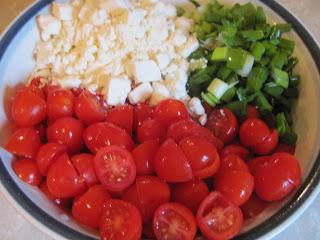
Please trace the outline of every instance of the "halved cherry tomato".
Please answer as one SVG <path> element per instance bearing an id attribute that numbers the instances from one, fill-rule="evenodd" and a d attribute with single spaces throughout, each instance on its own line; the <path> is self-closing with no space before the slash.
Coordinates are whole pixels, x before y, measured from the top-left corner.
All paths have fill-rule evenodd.
<path id="1" fill-rule="evenodd" d="M 103 186 L 108 190 L 118 192 L 116 191 L 121 191 L 130 186 L 134 181 L 136 177 L 136 170 L 135 163 L 130 152 L 128 152 L 125 148 L 117 146 L 108 146 L 100 149 L 97 153 L 94 158 L 94 164 L 97 176 Z"/>
<path id="2" fill-rule="evenodd" d="M 99 97 L 93 94 L 86 90 L 83 90 L 75 100 L 75 113 L 77 117 L 78 118 L 84 123 L 88 125 L 98 122 L 103 121 L 105 118 L 106 110 L 104 106 L 102 101 L 99 98 Z"/>
<path id="3" fill-rule="evenodd" d="M 100 224 L 100 220 L 101 214 L 103 207 L 104 202 L 111 198 L 107 191 L 100 185 L 95 185 L 90 187 L 87 191 L 80 196 L 75 198 L 73 202 L 72 209 L 72 215 L 75 219 L 77 221 L 87 226 L 94 228 L 99 228 Z"/>
<path id="4" fill-rule="evenodd" d="M 118 127 L 113 124 L 106 122 L 102 122 L 104 123 L 99 123 L 93 124 L 86 128 L 83 135 L 84 141 L 89 150 L 93 153 L 96 153 L 100 148 L 113 145 L 122 146 L 128 150 L 131 151 L 134 145 L 133 141 L 130 136 L 125 130 Z"/>
<path id="5" fill-rule="evenodd" d="M 104 203 L 102 212 L 101 216 L 100 233 L 101 240 L 140 240 L 142 232 L 142 222 L 141 215 L 138 209 L 133 205 L 129 203 L 122 200 L 110 199 Z"/>
<path id="6" fill-rule="evenodd" d="M 15 123 L 20 126 L 32 126 L 40 123 L 46 118 L 47 114 L 47 105 L 44 99 L 36 93 L 31 89 L 26 87 L 19 90 L 15 96 L 12 103 L 11 111 L 12 117 Z"/>
<path id="7" fill-rule="evenodd" d="M 254 194 L 252 194 L 248 201 L 241 205 L 241 209 L 245 219 L 248 219 L 254 217 L 258 215 L 263 211 L 264 211 L 268 204 L 268 203 L 262 200 Z"/>
<path id="8" fill-rule="evenodd" d="M 37 165 L 40 172 L 43 176 L 46 176 L 49 168 L 54 161 L 61 155 L 67 151 L 67 147 L 58 143 L 49 143 L 42 145 L 37 154 L 36 159 Z"/>
<path id="9" fill-rule="evenodd" d="M 168 99 L 160 102 L 156 107 L 154 113 L 154 118 L 162 122 L 167 127 L 168 127 L 172 124 L 181 120 L 186 120 L 190 118 L 188 111 L 184 104 L 181 101 L 172 99 Z"/>
<path id="10" fill-rule="evenodd" d="M 30 82 L 28 86 L 25 87 L 28 89 L 30 89 L 40 97 L 43 99 L 45 99 L 45 94 L 42 87 L 41 88 L 42 82 L 43 81 L 47 81 L 44 78 L 40 77 L 34 77 Z"/>
<path id="11" fill-rule="evenodd" d="M 225 143 L 230 143 L 236 136 L 238 132 L 238 122 L 236 117 L 235 116 L 229 109 L 225 108 L 220 108 L 222 109 L 216 109 L 212 111 L 208 118 L 206 125 L 206 127 L 212 131 L 216 137 L 217 137 Z"/>
<path id="12" fill-rule="evenodd" d="M 191 136 L 185 138 L 180 141 L 179 145 L 181 149 L 187 158 L 190 165 L 192 169 L 193 175 L 197 178 L 202 179 L 207 178 L 214 175 L 218 170 L 220 165 L 220 161 L 218 153 L 216 147 L 212 144 L 203 138 L 195 136 Z"/>
<path id="13" fill-rule="evenodd" d="M 196 219 L 201 232 L 206 238 L 211 239 L 219 240 L 230 239 L 236 235 L 240 230 L 242 226 L 243 222 L 243 216 L 241 211 L 239 207 L 230 201 L 222 194 L 216 191 L 209 194 L 203 201 L 200 205 L 198 210 Z"/>
<path id="14" fill-rule="evenodd" d="M 168 239 L 183 240 L 193 240 L 195 236 L 196 232 L 196 222 L 194 217 L 192 213 L 188 208 L 181 204 L 172 202 L 170 203 L 166 203 L 162 205 L 155 211 L 153 221 L 153 229 L 156 236 L 157 240 L 164 240 Z"/>
<path id="15" fill-rule="evenodd" d="M 47 112 L 48 116 L 51 120 L 55 120 L 62 117 L 72 117 L 74 113 L 74 106 L 75 98 L 73 94 L 70 90 L 64 89 L 60 89 L 58 90 L 49 92 L 48 96 L 47 97 Z"/>
<path id="16" fill-rule="evenodd" d="M 72 203 L 71 199 L 67 198 L 58 198 L 53 195 L 49 190 L 47 185 L 47 181 L 46 180 L 42 181 L 42 182 L 39 187 L 40 189 L 47 197 L 48 198 L 58 206 L 63 209 L 67 210 L 70 206 L 71 208 L 71 203 Z"/>
<path id="17" fill-rule="evenodd" d="M 17 130 L 16 130 L 11 137 L 5 147 L 8 151 L 20 157 L 33 158 L 36 156 L 37 152 L 41 145 L 41 141 L 37 132 L 34 128 L 21 128 Z"/>
<path id="18" fill-rule="evenodd" d="M 143 103 L 138 103 L 134 108 L 133 128 L 135 131 L 142 123 L 142 122 L 148 119 L 151 119 L 153 115 L 153 109 L 149 104 Z"/>
<path id="19" fill-rule="evenodd" d="M 84 178 L 78 174 L 67 154 L 63 154 L 51 165 L 48 171 L 47 178 L 47 183 L 49 191 L 55 196 L 59 198 L 68 198 L 73 197 L 80 194 L 84 192 L 87 188 L 85 184 Z"/>
<path id="20" fill-rule="evenodd" d="M 301 179 L 301 169 L 299 163 L 291 154 L 285 153 L 276 153 L 272 155 L 262 164 L 257 165 L 253 173 L 255 182 L 255 191 L 259 197 L 263 200 L 268 201 L 277 201 L 284 198 L 288 195 L 296 188 L 300 185 Z"/>
<path id="21" fill-rule="evenodd" d="M 252 172 L 253 176 L 258 166 L 263 164 L 269 160 L 269 156 L 261 156 L 259 157 L 254 158 L 250 159 L 247 163 L 248 168 L 249 167 L 251 174 Z"/>
<path id="22" fill-rule="evenodd" d="M 251 118 L 259 118 L 261 117 L 259 112 L 257 108 L 256 107 L 252 105 L 248 105 L 247 110 L 247 112 L 246 119 Z"/>
<path id="23" fill-rule="evenodd" d="M 162 204 L 170 201 L 170 189 L 167 183 L 154 176 L 138 176 L 136 180 L 135 184 L 130 187 L 122 196 L 122 199 L 127 201 L 135 205 L 139 209 L 142 214 L 143 221 L 148 222 L 151 220 L 155 210 Z"/>
<path id="24" fill-rule="evenodd" d="M 193 176 L 191 167 L 186 157 L 182 151 L 175 142 L 171 139 L 167 139 L 160 147 L 156 155 L 154 165 L 155 163 L 155 170 L 157 174 L 160 178 L 164 179 L 169 182 L 185 182 L 191 180 Z"/>
<path id="25" fill-rule="evenodd" d="M 283 143 L 279 143 L 274 151 L 275 153 L 278 152 L 286 152 L 291 154 L 294 155 L 296 146 L 295 145 L 291 145 Z"/>
<path id="26" fill-rule="evenodd" d="M 146 120 L 138 127 L 137 132 L 137 138 L 139 142 L 144 142 L 150 140 L 159 140 L 157 141 L 162 142 L 165 140 L 166 136 L 166 129 L 162 122 L 159 121 L 154 119 L 148 119 L 150 120 Z"/>
<path id="27" fill-rule="evenodd" d="M 261 144 L 265 138 L 269 136 L 270 134 L 270 130 L 268 126 L 262 120 L 254 118 L 253 118 L 245 120 L 242 124 L 241 124 L 239 132 L 239 136 L 242 144 L 246 147 L 249 147 Z"/>
<path id="28" fill-rule="evenodd" d="M 84 153 L 80 153 L 82 154 L 78 154 L 71 157 L 71 160 L 77 171 L 84 179 L 87 186 L 90 187 L 97 184 L 98 182 L 98 180 L 95 171 L 94 164 L 93 160 L 94 156 L 90 154 Z"/>
<path id="29" fill-rule="evenodd" d="M 114 124 L 119 127 L 125 129 L 131 136 L 133 125 L 133 106 L 129 105 L 123 105 L 121 106 L 117 106 L 113 108 L 108 110 L 106 118 L 106 121 Z"/>
<path id="30" fill-rule="evenodd" d="M 215 185 L 215 189 L 223 194 L 231 201 L 235 204 L 239 206 L 246 202 L 250 197 L 254 189 L 254 179 L 252 175 L 248 172 L 242 171 L 231 170 L 227 171 L 222 175 L 220 177 L 216 178 Z"/>
<path id="31" fill-rule="evenodd" d="M 25 159 L 21 159 L 14 161 L 13 161 L 12 165 L 13 169 L 18 177 L 25 182 L 31 185 L 38 186 L 41 182 L 42 178 L 41 174 L 38 169 L 35 160 L 33 159 L 23 158 Z"/>
<path id="32" fill-rule="evenodd" d="M 159 147 L 159 144 L 157 140 L 149 140 L 151 141 L 146 141 L 140 144 L 132 151 L 132 155 L 136 165 L 137 175 L 149 175 L 153 173 L 154 171 L 154 160 Z"/>
<path id="33" fill-rule="evenodd" d="M 57 119 L 52 125 L 50 125 L 47 129 L 47 137 L 49 142 L 54 142 L 62 144 L 67 146 L 67 149 L 68 153 L 72 154 L 77 153 L 82 149 L 83 145 L 83 139 L 82 137 L 84 129 L 84 125 L 77 119 L 72 117 L 65 117 Z"/>
<path id="34" fill-rule="evenodd" d="M 173 185 L 171 195 L 171 199 L 173 202 L 177 202 L 183 204 L 187 207 L 188 207 L 195 215 L 197 211 L 200 204 L 209 193 L 209 190 L 207 186 L 204 181 L 200 180 L 194 180 L 184 183 L 180 183 Z"/>
<path id="35" fill-rule="evenodd" d="M 270 153 L 274 150 L 278 143 L 279 138 L 278 133 L 279 132 L 275 129 L 266 137 L 260 144 L 252 146 L 251 147 L 254 152 L 261 155 L 265 155 Z"/>
<path id="36" fill-rule="evenodd" d="M 228 155 L 233 154 L 238 156 L 243 159 L 248 159 L 250 152 L 245 148 L 239 145 L 233 144 L 231 144 L 226 146 L 219 152 L 220 158 L 220 159 L 224 158 Z"/>

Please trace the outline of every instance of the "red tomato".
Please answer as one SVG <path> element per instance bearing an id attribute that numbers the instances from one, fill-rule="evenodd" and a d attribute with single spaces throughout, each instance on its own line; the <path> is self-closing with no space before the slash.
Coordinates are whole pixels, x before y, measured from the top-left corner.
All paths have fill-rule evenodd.
<path id="1" fill-rule="evenodd" d="M 156 236 L 157 240 L 164 240 L 168 239 L 183 240 L 193 240 L 195 236 L 197 228 L 196 227 L 196 222 L 194 217 L 192 213 L 188 208 L 181 204 L 177 203 L 166 203 L 162 205 L 155 211 L 153 221 L 153 229 Z"/>
<path id="2" fill-rule="evenodd" d="M 231 201 L 235 204 L 239 206 L 246 202 L 250 197 L 254 189 L 254 179 L 252 175 L 248 172 L 243 171 L 230 170 L 226 172 L 215 180 L 215 189 L 223 194 Z"/>
<path id="3" fill-rule="evenodd" d="M 102 212 L 101 216 L 100 233 L 101 240 L 140 240 L 142 232 L 142 222 L 141 215 L 138 209 L 133 205 L 127 202 L 121 200 L 111 199 L 104 203 Z"/>
<path id="4" fill-rule="evenodd" d="M 212 132 L 206 128 L 201 126 L 197 123 L 191 120 L 182 120 L 171 125 L 168 129 L 167 134 L 167 138 L 171 138 L 175 140 L 176 142 L 180 142 L 183 138 L 190 136 L 198 136 L 204 138 L 209 142 L 210 142 L 215 145 L 220 150 L 223 146 L 223 142 L 214 136 Z"/>
<path id="5" fill-rule="evenodd" d="M 86 90 L 83 90 L 75 100 L 75 113 L 77 117 L 78 118 L 84 123 L 88 125 L 98 122 L 103 121 L 105 118 L 106 110 L 104 106 L 102 101 L 99 98 L 99 97 L 93 94 Z"/>
<path id="6" fill-rule="evenodd" d="M 28 86 L 26 88 L 30 89 L 36 93 L 42 98 L 45 99 L 45 97 L 44 93 L 43 88 L 41 88 L 42 81 L 46 81 L 47 80 L 41 77 L 34 77 L 30 82 Z"/>
<path id="7" fill-rule="evenodd" d="M 197 211 L 200 204 L 209 193 L 209 190 L 207 186 L 204 181 L 200 180 L 193 180 L 193 181 L 182 183 L 175 184 L 172 189 L 171 195 L 171 199 L 173 202 L 177 202 L 182 204 L 189 208 L 195 215 Z"/>
<path id="8" fill-rule="evenodd" d="M 36 130 L 32 128 L 22 128 L 15 131 L 7 143 L 5 148 L 10 152 L 21 157 L 33 158 L 36 156 L 37 152 L 41 145 L 41 141 L 38 134 Z"/>
<path id="9" fill-rule="evenodd" d="M 37 165 L 40 172 L 43 176 L 46 176 L 49 168 L 54 161 L 61 155 L 66 152 L 67 149 L 65 145 L 62 145 L 58 143 L 49 143 L 42 145 L 37 154 L 36 159 Z"/>
<path id="10" fill-rule="evenodd" d="M 255 171 L 259 165 L 263 165 L 265 162 L 269 160 L 269 156 L 260 156 L 262 157 L 258 157 L 251 159 L 247 162 L 247 166 L 249 167 L 251 173 L 254 175 Z"/>
<path id="11" fill-rule="evenodd" d="M 170 201 L 170 189 L 167 183 L 161 180 L 157 177 L 151 176 L 140 176 L 136 178 L 136 183 L 129 188 L 122 196 L 122 199 L 127 201 L 135 205 L 139 209 L 142 214 L 143 221 L 148 222 L 151 220 L 155 210 L 162 204 Z"/>
<path id="12" fill-rule="evenodd" d="M 250 152 L 245 148 L 239 145 L 233 144 L 231 144 L 226 146 L 219 152 L 220 158 L 221 159 L 226 157 L 226 156 L 231 154 L 236 155 L 243 159 L 248 159 Z"/>
<path id="13" fill-rule="evenodd" d="M 254 194 L 252 194 L 248 201 L 241 205 L 241 209 L 245 219 L 248 219 L 254 217 L 258 215 L 263 211 L 264 211 L 268 204 L 268 203 L 264 201 L 259 198 Z"/>
<path id="14" fill-rule="evenodd" d="M 156 155 L 154 165 L 155 163 L 155 170 L 158 176 L 163 179 L 169 182 L 185 182 L 191 180 L 193 176 L 191 167 L 186 157 L 182 151 L 175 142 L 171 139 L 167 139 L 160 147 Z"/>
<path id="15" fill-rule="evenodd" d="M 258 196 L 263 200 L 272 202 L 273 201 L 277 201 L 285 197 L 296 188 L 299 187 L 301 180 L 301 169 L 299 163 L 291 154 L 285 153 L 276 153 L 272 155 L 262 164 L 257 165 L 253 173 L 255 181 L 255 190 Z"/>
<path id="16" fill-rule="evenodd" d="M 114 124 L 119 127 L 125 129 L 131 136 L 133 125 L 133 106 L 129 105 L 121 105 L 123 106 L 118 106 L 108 110 L 107 116 L 106 117 L 106 121 Z"/>
<path id="17" fill-rule="evenodd" d="M 60 87 L 56 85 L 46 84 L 44 87 L 44 92 L 47 97 L 51 92 L 61 89 Z"/>
<path id="18" fill-rule="evenodd" d="M 137 132 L 137 138 L 139 142 L 144 142 L 150 140 L 159 140 L 157 141 L 162 142 L 165 140 L 166 136 L 166 129 L 164 125 L 160 121 L 152 119 L 148 119 L 150 120 L 146 120 L 138 127 Z"/>
<path id="19" fill-rule="evenodd" d="M 97 153 L 94 158 L 94 163 L 97 176 L 103 186 L 108 190 L 118 192 L 116 191 L 121 191 L 130 186 L 134 181 L 136 177 L 136 170 L 135 163 L 130 152 L 128 152 L 125 148 L 116 146 L 108 146 L 100 149 Z"/>
<path id="20" fill-rule="evenodd" d="M 206 238 L 211 239 L 219 240 L 230 239 L 234 237 L 240 230 L 242 226 L 243 222 L 243 216 L 241 211 L 239 207 L 228 200 L 225 196 L 218 192 L 214 191 L 209 194 L 202 202 L 199 207 L 196 217 L 199 229 Z"/>
<path id="21" fill-rule="evenodd" d="M 239 132 L 239 136 L 242 144 L 246 147 L 249 147 L 261 144 L 266 137 L 270 135 L 270 130 L 268 126 L 262 120 L 254 118 L 253 118 L 245 120 L 242 124 L 241 124 Z"/>
<path id="22" fill-rule="evenodd" d="M 84 141 L 89 150 L 93 153 L 95 153 L 101 148 L 107 146 L 114 145 L 121 146 L 125 148 L 130 151 L 133 149 L 134 144 L 130 136 L 125 130 L 118 127 L 110 123 L 105 122 L 93 124 L 86 128 L 83 135 Z"/>
<path id="23" fill-rule="evenodd" d="M 218 170 L 220 166 L 220 161 L 218 153 L 216 147 L 212 144 L 204 139 L 200 137 L 195 136 L 187 137 L 180 141 L 179 145 L 181 149 L 187 158 L 192 169 L 194 177 L 201 179 L 207 178 L 215 174 Z"/>
<path id="24" fill-rule="evenodd" d="M 78 197 L 74 199 L 72 207 L 72 216 L 80 223 L 93 228 L 99 228 L 100 224 L 100 220 L 101 214 L 103 207 L 104 202 L 111 198 L 107 191 L 100 185 L 96 185 L 90 187 L 85 193 Z"/>
<path id="25" fill-rule="evenodd" d="M 15 123 L 20 126 L 32 126 L 38 124 L 46 118 L 47 114 L 47 106 L 45 100 L 31 89 L 26 87 L 19 90 L 15 96 L 12 103 L 11 111 L 12 117 Z"/>
<path id="26" fill-rule="evenodd" d="M 74 106 L 75 98 L 73 94 L 70 90 L 63 89 L 59 89 L 59 90 L 49 92 L 47 98 L 47 112 L 48 116 L 51 120 L 55 120 L 62 117 L 72 117 L 74 113 Z"/>
<path id="27" fill-rule="evenodd" d="M 249 105 L 248 105 L 247 109 L 247 113 L 246 118 L 259 118 L 261 117 L 259 112 L 257 108 L 255 106 Z"/>
<path id="28" fill-rule="evenodd" d="M 279 143 L 274 151 L 275 152 L 286 152 L 291 154 L 294 155 L 296 146 L 295 145 L 291 145 L 283 143 Z"/>
<path id="29" fill-rule="evenodd" d="M 23 159 L 17 160 L 12 163 L 12 165 L 13 169 L 18 177 L 25 182 L 31 185 L 37 186 L 41 183 L 42 177 L 37 167 L 37 165 L 34 159 L 29 159 L 25 158 Z"/>
<path id="30" fill-rule="evenodd" d="M 67 146 L 68 152 L 68 153 L 72 154 L 77 153 L 82 149 L 83 145 L 83 140 L 82 136 L 84 131 L 84 125 L 77 119 L 70 117 L 65 117 L 57 119 L 52 125 L 50 125 L 47 129 L 47 137 L 49 142 L 54 142 L 62 144 Z"/>
<path id="31" fill-rule="evenodd" d="M 132 155 L 136 165 L 137 175 L 151 175 L 154 171 L 154 160 L 159 147 L 159 144 L 157 140 L 149 140 L 151 141 L 147 141 L 140 144 L 132 151 Z"/>
<path id="32" fill-rule="evenodd" d="M 142 103 L 138 103 L 134 108 L 133 128 L 135 131 L 142 123 L 142 122 L 148 119 L 151 119 L 153 115 L 153 108 L 148 105 L 150 104 Z"/>
<path id="33" fill-rule="evenodd" d="M 277 129 L 273 130 L 271 134 L 264 139 L 260 144 L 252 146 L 252 150 L 256 153 L 262 155 L 270 154 L 276 147 L 278 143 L 279 138 Z"/>
<path id="34" fill-rule="evenodd" d="M 53 195 L 52 194 L 49 190 L 47 185 L 47 181 L 45 179 L 40 185 L 39 187 L 40 189 L 47 197 L 48 198 L 58 206 L 63 209 L 67 210 L 70 206 L 71 208 L 71 199 L 65 198 L 58 198 Z"/>
<path id="35" fill-rule="evenodd" d="M 51 165 L 48 171 L 47 178 L 47 183 L 49 191 L 55 196 L 59 198 L 66 198 L 73 197 L 84 192 L 86 190 L 86 186 L 83 177 L 78 174 L 67 154 L 63 154 Z"/>
<path id="36" fill-rule="evenodd" d="M 181 101 L 172 99 L 168 99 L 161 101 L 156 107 L 154 113 L 154 118 L 162 122 L 167 127 L 168 127 L 172 124 L 181 120 L 186 120 L 190 118 L 188 111 L 184 104 Z"/>
<path id="37" fill-rule="evenodd" d="M 229 109 L 225 108 L 220 108 L 222 109 L 216 109 L 212 111 L 208 118 L 206 125 L 206 127 L 212 131 L 214 135 L 224 142 L 225 143 L 230 143 L 236 136 L 238 132 L 238 122 L 236 117 L 235 116 Z"/>
<path id="38" fill-rule="evenodd" d="M 71 157 L 71 160 L 77 171 L 84 179 L 87 186 L 90 187 L 97 184 L 98 182 L 98 180 L 95 171 L 94 164 L 93 160 L 94 156 L 90 154 L 82 153 L 80 154 L 78 154 Z"/>

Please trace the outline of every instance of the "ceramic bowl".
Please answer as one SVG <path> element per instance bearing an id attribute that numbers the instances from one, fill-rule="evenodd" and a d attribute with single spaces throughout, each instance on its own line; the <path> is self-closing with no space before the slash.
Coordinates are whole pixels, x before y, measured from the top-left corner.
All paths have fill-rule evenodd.
<path id="1" fill-rule="evenodd" d="M 298 135 L 298 140 L 296 152 L 296 156 L 300 161 L 303 173 L 303 183 L 299 189 L 283 201 L 271 205 L 261 214 L 247 222 L 241 232 L 235 239 L 247 239 L 268 238 L 275 235 L 298 217 L 310 203 L 319 191 L 318 183 L 320 178 L 320 159 L 319 155 L 320 137 L 320 83 L 319 71 L 320 67 L 320 49 L 308 30 L 304 27 L 302 23 L 278 3 L 272 0 L 263 0 L 259 1 L 251 1 L 256 5 L 260 5 L 264 7 L 270 21 L 279 22 L 291 22 L 294 29 L 290 35 L 296 42 L 296 49 L 294 54 L 301 60 L 296 70 L 302 77 L 299 99 L 296 104 L 294 111 L 294 127 Z M 9 113 L 8 99 L 12 97 L 18 86 L 25 82 L 34 66 L 33 52 L 39 36 L 35 20 L 37 15 L 48 11 L 51 0 L 38 0 L 19 16 L 15 20 L 3 34 L 0 41 L 0 120 L 0 145 L 3 146 L 11 133 Z M 30 221 L 52 237 L 61 239 L 93 239 L 98 238 L 97 233 L 76 223 L 73 219 L 58 208 L 52 203 L 36 188 L 28 185 L 19 180 L 11 168 L 12 155 L 0 149 L 0 189 L 15 208 Z M 186 0 L 177 0 L 169 2 L 180 4 L 186 4 Z M 235 3 L 229 0 L 222 3 Z"/>

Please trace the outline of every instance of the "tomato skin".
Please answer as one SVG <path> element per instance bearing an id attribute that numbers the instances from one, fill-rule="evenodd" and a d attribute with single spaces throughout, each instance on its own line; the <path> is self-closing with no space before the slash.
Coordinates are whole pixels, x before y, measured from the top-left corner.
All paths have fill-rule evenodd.
<path id="1" fill-rule="evenodd" d="M 191 167 L 186 157 L 182 151 L 175 142 L 171 139 L 167 139 L 160 147 L 156 155 L 154 165 L 155 163 L 155 170 L 158 176 L 166 181 L 175 183 L 178 182 L 185 182 L 191 180 L 193 176 Z"/>
<path id="2" fill-rule="evenodd" d="M 213 191 L 203 200 L 199 207 L 196 218 L 198 226 L 200 230 L 205 237 L 209 239 L 219 240 L 230 239 L 234 237 L 240 230 L 242 226 L 243 222 L 243 216 L 241 211 L 239 207 L 227 199 L 224 195 L 217 191 Z M 228 222 L 227 223 L 228 219 L 233 219 L 232 223 Z"/>
<path id="3" fill-rule="evenodd" d="M 100 234 L 101 240 L 137 240 L 141 239 L 142 231 L 142 222 L 141 215 L 138 209 L 133 205 L 129 203 L 122 200 L 110 199 L 104 202 L 101 218 L 100 229 Z"/>
<path id="4" fill-rule="evenodd" d="M 146 141 L 140 144 L 132 150 L 132 155 L 135 162 L 137 173 L 137 175 L 151 175 L 154 171 L 154 160 L 157 152 L 159 148 L 159 144 L 157 140 L 149 140 L 151 141 Z"/>
<path id="5" fill-rule="evenodd" d="M 157 240 L 173 239 L 178 240 L 193 240 L 195 236 L 197 228 L 196 227 L 196 222 L 192 213 L 188 208 L 181 204 L 177 203 L 169 202 L 171 203 L 166 203 L 162 205 L 155 211 L 153 221 L 153 229 L 156 236 Z M 169 227 L 173 224 L 175 224 L 175 227 Z"/>
<path id="6" fill-rule="evenodd" d="M 265 138 L 260 144 L 252 146 L 252 150 L 256 153 L 262 155 L 270 154 L 276 148 L 279 139 L 278 132 L 276 129 L 272 131 L 270 135 Z"/>
<path id="7" fill-rule="evenodd" d="M 156 209 L 162 204 L 170 201 L 170 189 L 167 183 L 166 183 L 157 177 L 153 176 L 138 176 L 134 185 L 127 189 L 122 196 L 122 199 L 127 201 L 135 205 L 139 209 L 142 214 L 143 221 L 146 223 L 152 220 L 153 215 Z"/>
<path id="8" fill-rule="evenodd" d="M 230 170 L 226 172 L 215 180 L 215 189 L 223 194 L 231 201 L 235 204 L 239 206 L 246 202 L 250 197 L 254 189 L 254 179 L 252 175 L 248 172 L 241 171 Z"/>
<path id="9" fill-rule="evenodd" d="M 188 182 L 175 184 L 172 189 L 171 196 L 171 201 L 180 203 L 184 205 L 190 209 L 193 213 L 195 215 L 197 211 L 199 206 L 206 196 L 209 195 L 209 190 L 207 186 L 204 181 L 200 180 L 193 180 Z"/>
<path id="10" fill-rule="evenodd" d="M 55 120 L 62 117 L 72 117 L 74 113 L 74 106 L 75 98 L 73 94 L 70 90 L 63 89 L 59 89 L 59 90 L 49 92 L 47 98 L 47 112 L 48 116 L 51 120 Z"/>
<path id="11" fill-rule="evenodd" d="M 58 198 L 53 195 L 49 190 L 47 185 L 47 181 L 45 179 L 40 185 L 39 187 L 41 191 L 45 194 L 47 198 L 53 202 L 58 206 L 63 209 L 66 210 L 70 207 L 71 207 L 71 203 L 72 203 L 71 199 L 65 198 Z"/>
<path id="12" fill-rule="evenodd" d="M 136 170 L 135 163 L 130 152 L 128 152 L 125 148 L 117 146 L 108 146 L 100 149 L 97 153 L 94 158 L 94 164 L 96 172 L 98 178 L 101 183 L 107 190 L 117 192 L 121 191 L 130 186 L 134 181 L 136 177 Z"/>
<path id="13" fill-rule="evenodd" d="M 172 124 L 181 120 L 186 120 L 190 118 L 188 111 L 184 104 L 181 101 L 172 99 L 167 99 L 162 101 L 156 106 L 156 107 L 154 111 L 154 117 L 155 119 L 160 121 L 167 127 L 168 127 Z"/>
<path id="14" fill-rule="evenodd" d="M 11 114 L 14 121 L 17 125 L 22 126 L 30 126 L 37 125 L 45 119 L 47 115 L 47 105 L 44 99 L 32 90 L 26 87 L 19 90 L 15 96 L 12 103 L 11 110 Z"/>
<path id="15" fill-rule="evenodd" d="M 207 178 L 215 174 L 218 170 L 220 166 L 220 159 L 216 147 L 212 144 L 204 139 L 200 137 L 195 136 L 187 137 L 180 141 L 179 145 L 181 149 L 187 158 L 192 169 L 194 177 L 201 179 Z"/>
<path id="16" fill-rule="evenodd" d="M 133 124 L 133 130 L 135 131 L 145 120 L 150 119 L 153 117 L 153 109 L 149 104 L 143 103 L 139 103 L 134 107 Z"/>
<path id="17" fill-rule="evenodd" d="M 261 164 L 257 164 L 254 169 L 253 174 L 255 181 L 255 191 L 259 197 L 263 200 L 270 202 L 277 201 L 284 198 L 300 185 L 301 181 L 301 169 L 299 163 L 291 154 L 285 153 L 276 153 L 272 155 Z"/>
<path id="18" fill-rule="evenodd" d="M 78 119 L 71 117 L 65 117 L 57 119 L 53 124 L 51 124 L 47 129 L 47 137 L 49 142 L 55 142 L 67 146 L 67 149 L 68 153 L 73 154 L 80 152 L 83 146 L 83 141 L 82 137 L 84 129 L 84 125 Z"/>
<path id="19" fill-rule="evenodd" d="M 38 134 L 36 130 L 32 128 L 22 128 L 17 130 L 16 130 L 11 137 L 6 145 L 6 150 L 18 156 L 22 157 L 31 158 L 35 158 L 36 154 L 41 145 L 41 141 Z"/>
<path id="20" fill-rule="evenodd" d="M 37 165 L 34 159 L 23 158 L 15 161 L 12 163 L 12 167 L 18 177 L 23 181 L 29 184 L 34 186 L 38 186 L 41 183 L 42 179 L 41 173 L 39 171 L 37 167 Z"/>
<path id="21" fill-rule="evenodd" d="M 94 156 L 90 154 L 82 153 L 80 154 L 78 154 L 71 157 L 71 160 L 77 171 L 84 179 L 87 186 L 90 187 L 95 185 L 98 184 L 98 180 L 96 175 L 93 160 Z"/>
<path id="22" fill-rule="evenodd" d="M 239 136 L 242 144 L 246 147 L 251 147 L 253 146 L 262 144 L 262 143 L 266 137 L 270 135 L 270 130 L 268 126 L 263 121 L 259 119 L 252 118 L 246 120 L 241 124 L 239 132 Z"/>
<path id="23" fill-rule="evenodd" d="M 106 121 L 114 124 L 119 127 L 124 129 L 131 135 L 133 127 L 133 114 L 134 116 L 133 110 L 133 106 L 129 105 L 124 105 L 120 106 L 117 106 L 113 108 L 108 110 L 106 117 Z"/>
<path id="24" fill-rule="evenodd" d="M 54 161 L 61 155 L 67 151 L 67 147 L 58 143 L 49 143 L 42 145 L 37 154 L 36 159 L 37 165 L 40 172 L 43 176 L 46 176 L 49 168 Z"/>
<path id="25" fill-rule="evenodd" d="M 84 141 L 86 145 L 91 152 L 95 154 L 101 148 L 108 146 L 114 145 L 121 146 L 125 148 L 130 151 L 134 148 L 134 144 L 131 137 L 125 130 L 118 127 L 113 124 L 106 122 L 101 122 L 103 123 L 98 123 L 90 125 L 85 130 L 83 134 Z"/>
<path id="26" fill-rule="evenodd" d="M 228 155 L 233 154 L 238 156 L 243 159 L 248 159 L 250 152 L 245 148 L 239 145 L 233 144 L 231 144 L 226 146 L 219 152 L 220 158 L 221 159 L 225 158 Z"/>
<path id="27" fill-rule="evenodd" d="M 48 171 L 47 178 L 47 183 L 50 193 L 59 198 L 68 198 L 76 196 L 86 191 L 86 186 L 83 177 L 78 174 L 67 154 L 62 154 L 50 167 Z"/>
<path id="28" fill-rule="evenodd" d="M 208 118 L 206 125 L 206 127 L 212 131 L 214 135 L 224 142 L 225 143 L 230 143 L 236 136 L 238 132 L 238 122 L 236 117 L 235 116 L 229 109 L 225 108 L 220 108 L 222 109 L 216 109 L 211 112 Z"/>
<path id="29" fill-rule="evenodd" d="M 111 198 L 107 191 L 100 185 L 94 185 L 89 188 L 86 192 L 79 196 L 74 199 L 72 207 L 72 216 L 80 223 L 93 228 L 99 228 L 100 224 L 100 219 L 103 206 L 104 202 Z"/>
<path id="30" fill-rule="evenodd" d="M 139 142 L 144 142 L 150 140 L 159 140 L 157 141 L 162 142 L 165 140 L 166 136 L 166 129 L 164 125 L 160 121 L 153 119 L 148 119 L 150 120 L 146 120 L 138 127 L 137 132 L 137 138 Z"/>
<path id="31" fill-rule="evenodd" d="M 247 112 L 246 119 L 251 118 L 261 118 L 260 114 L 258 110 L 255 106 L 251 105 L 248 105 L 247 110 Z"/>
<path id="32" fill-rule="evenodd" d="M 83 123 L 88 125 L 96 123 L 105 120 L 106 109 L 105 108 L 102 101 L 99 98 L 99 97 L 93 94 L 86 90 L 83 90 L 78 96 L 75 100 L 75 114 Z"/>
<path id="33" fill-rule="evenodd" d="M 264 211 L 268 204 L 268 203 L 262 200 L 254 194 L 252 194 L 248 201 L 241 205 L 241 209 L 245 219 L 249 219 L 254 217 L 258 215 L 262 212 Z"/>

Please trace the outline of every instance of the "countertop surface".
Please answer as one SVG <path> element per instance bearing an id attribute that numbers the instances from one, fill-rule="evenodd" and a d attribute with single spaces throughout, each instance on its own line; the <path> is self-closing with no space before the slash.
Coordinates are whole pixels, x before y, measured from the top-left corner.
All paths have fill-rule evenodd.
<path id="1" fill-rule="evenodd" d="M 39 230 L 18 214 L 14 208 L 4 199 L 3 195 L 0 194 L 0 240 L 24 240 L 28 239 L 39 240 L 53 240 L 48 236 Z M 290 239 L 291 240 L 313 240 L 320 239 L 320 201 L 318 201 L 320 196 L 318 196 L 308 209 L 292 224 L 273 239 L 274 240 Z M 320 0 L 277 0 L 281 3 L 297 16 L 310 30 L 319 43 L 320 41 L 320 18 L 319 14 L 320 10 Z M 35 0 L 0 0 L 0 7 L 1 11 L 0 18 L 0 32 L 2 32 L 5 28 L 19 12 Z"/>

